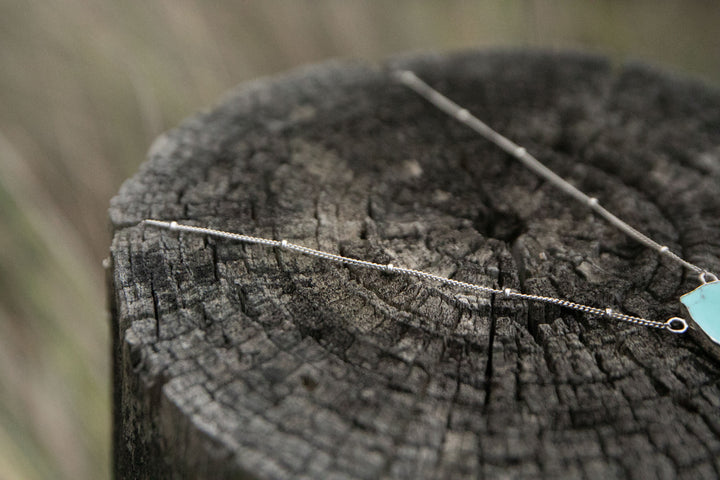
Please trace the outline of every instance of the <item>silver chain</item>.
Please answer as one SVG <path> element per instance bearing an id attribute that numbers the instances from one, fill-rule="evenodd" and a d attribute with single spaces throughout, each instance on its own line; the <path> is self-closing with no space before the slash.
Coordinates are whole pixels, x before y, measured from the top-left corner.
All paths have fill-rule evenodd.
<path id="1" fill-rule="evenodd" d="M 690 270 L 695 272 L 702 283 L 719 280 L 717 276 L 702 268 L 689 262 L 673 252 L 669 248 L 654 241 L 601 206 L 597 198 L 588 196 L 540 162 L 525 149 L 494 130 L 469 112 L 424 82 L 413 72 L 405 70 L 393 72 L 393 77 L 398 81 L 413 90 L 442 111 L 464 124 L 514 157 L 530 170 L 546 180 L 551 184 L 574 198 L 591 209 L 610 223 L 630 237 Z"/>
<path id="2" fill-rule="evenodd" d="M 170 222 L 148 219 L 143 224 L 171 230 L 197 234 L 280 248 L 337 263 L 419 278 L 470 291 L 501 295 L 505 298 L 525 300 L 552 304 L 589 314 L 654 328 L 663 329 L 673 333 L 684 333 L 688 328 L 688 323 L 684 318 L 673 317 L 664 322 L 623 314 L 610 308 L 602 309 L 552 297 L 525 294 L 509 288 L 498 289 L 452 279 L 422 271 L 389 264 L 381 264 L 347 257 L 291 243 L 284 240 L 274 240 L 201 227 L 179 224 L 174 221 Z M 588 207 L 631 238 L 697 274 L 702 283 L 719 280 L 716 275 L 684 259 L 631 226 L 600 205 L 597 198 L 589 196 L 548 168 L 523 148 L 494 130 L 469 112 L 425 83 L 412 72 L 404 70 L 391 73 L 395 79 L 413 90 L 442 111 L 464 124 L 514 157 L 529 169 L 556 187 Z"/>
<path id="3" fill-rule="evenodd" d="M 383 264 L 347 257 L 291 243 L 284 240 L 276 240 L 234 233 L 208 228 L 179 224 L 174 221 L 169 222 L 150 219 L 145 219 L 143 224 L 173 231 L 196 234 L 279 248 L 337 263 L 386 272 L 390 274 L 404 275 L 423 279 L 470 291 L 502 295 L 503 297 L 511 299 L 519 299 L 552 304 L 594 315 L 598 315 L 643 326 L 664 329 L 674 333 L 683 333 L 688 329 L 688 324 L 684 319 L 677 317 L 670 318 L 665 322 L 655 321 L 616 312 L 610 308 L 602 309 L 552 297 L 525 294 L 509 288 L 499 289 L 457 280 L 418 270 L 397 266 L 391 263 Z"/>

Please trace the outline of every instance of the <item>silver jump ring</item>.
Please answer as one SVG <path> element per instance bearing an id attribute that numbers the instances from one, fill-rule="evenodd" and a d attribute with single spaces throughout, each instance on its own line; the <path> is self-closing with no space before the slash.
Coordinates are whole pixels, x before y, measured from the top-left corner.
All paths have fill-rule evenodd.
<path id="1" fill-rule="evenodd" d="M 688 327 L 688 323 L 685 319 L 678 317 L 673 317 L 665 322 L 665 328 L 672 333 L 676 333 L 681 334 L 687 331 Z"/>
<path id="2" fill-rule="evenodd" d="M 704 271 L 699 276 L 700 281 L 704 284 L 712 282 L 718 281 L 718 277 L 714 274 L 710 272 Z"/>

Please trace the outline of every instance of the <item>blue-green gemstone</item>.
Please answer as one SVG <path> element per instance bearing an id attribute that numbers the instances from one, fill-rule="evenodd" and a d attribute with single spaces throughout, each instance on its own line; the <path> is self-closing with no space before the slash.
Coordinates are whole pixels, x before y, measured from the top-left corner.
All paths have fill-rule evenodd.
<path id="1" fill-rule="evenodd" d="M 714 281 L 702 285 L 694 290 L 682 296 L 680 300 L 687 308 L 692 318 L 699 327 L 704 331 L 706 335 L 716 343 L 720 344 L 720 281 Z"/>

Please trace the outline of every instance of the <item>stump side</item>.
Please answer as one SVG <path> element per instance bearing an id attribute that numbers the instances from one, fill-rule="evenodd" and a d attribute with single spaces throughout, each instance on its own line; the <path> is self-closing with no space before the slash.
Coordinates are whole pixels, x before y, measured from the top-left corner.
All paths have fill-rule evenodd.
<path id="1" fill-rule="evenodd" d="M 425 270 L 470 282 L 563 298 L 660 320 L 680 313 L 677 297 L 695 287 L 691 276 L 641 247 L 530 173 L 504 153 L 391 80 L 386 71 L 357 63 L 331 62 L 241 87 L 212 110 L 192 118 L 156 141 L 142 170 L 125 184 L 109 209 L 114 232 L 108 284 L 113 322 L 115 411 L 115 469 L 117 478 L 468 478 L 505 476 L 521 478 L 714 478 L 720 475 L 720 365 L 715 350 L 696 335 L 680 336 L 577 314 L 563 309 L 459 292 L 426 282 L 331 264 L 273 249 L 139 227 L 143 218 L 167 219 L 289 241 L 353 257 Z M 535 52 L 469 52 L 452 55 L 421 55 L 394 59 L 389 66 L 408 68 L 532 153 L 625 220 L 695 263 L 720 272 L 720 93 L 705 86 L 636 64 L 613 69 L 604 59 L 582 55 Z"/>

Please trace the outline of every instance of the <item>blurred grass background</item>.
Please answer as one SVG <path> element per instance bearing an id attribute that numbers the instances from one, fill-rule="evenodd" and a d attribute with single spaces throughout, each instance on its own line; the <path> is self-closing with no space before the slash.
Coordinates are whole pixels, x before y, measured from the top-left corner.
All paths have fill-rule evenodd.
<path id="1" fill-rule="evenodd" d="M 0 0 L 0 479 L 85 479 L 108 478 L 110 470 L 110 438 L 109 329 L 101 264 L 110 242 L 105 208 L 123 180 L 135 172 L 153 138 L 195 111 L 213 103 L 222 92 L 245 80 L 336 56 L 377 60 L 397 52 L 426 49 L 440 50 L 484 46 L 540 46 L 550 48 L 580 48 L 605 54 L 614 60 L 640 59 L 720 84 L 720 2 L 697 0 L 554 1 L 548 0 L 439 1 L 227 0 L 122 1 L 100 0 Z"/>

